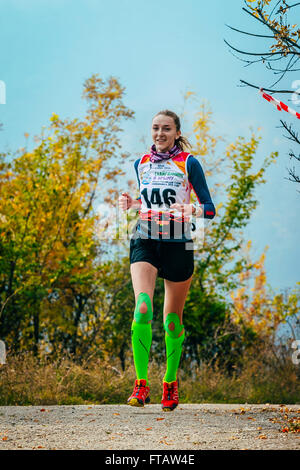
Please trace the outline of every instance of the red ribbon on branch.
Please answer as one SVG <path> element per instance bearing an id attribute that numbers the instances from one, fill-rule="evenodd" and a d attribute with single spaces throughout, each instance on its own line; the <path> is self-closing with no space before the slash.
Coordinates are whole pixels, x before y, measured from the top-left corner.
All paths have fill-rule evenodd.
<path id="1" fill-rule="evenodd" d="M 282 102 L 276 99 L 272 96 L 263 91 L 263 87 L 258 90 L 262 97 L 268 101 L 276 107 L 278 111 L 282 111 L 283 110 L 293 115 L 299 119 L 300 119 L 300 113 L 297 112 L 293 109 L 288 106 Z"/>

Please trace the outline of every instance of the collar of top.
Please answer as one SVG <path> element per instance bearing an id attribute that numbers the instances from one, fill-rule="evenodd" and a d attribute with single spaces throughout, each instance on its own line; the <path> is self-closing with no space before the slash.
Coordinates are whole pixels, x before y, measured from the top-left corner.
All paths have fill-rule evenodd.
<path id="1" fill-rule="evenodd" d="M 173 157 L 179 154 L 182 150 L 175 144 L 169 151 L 165 152 L 157 152 L 155 144 L 153 144 L 151 148 L 150 157 L 150 161 L 153 163 L 168 159 Z"/>

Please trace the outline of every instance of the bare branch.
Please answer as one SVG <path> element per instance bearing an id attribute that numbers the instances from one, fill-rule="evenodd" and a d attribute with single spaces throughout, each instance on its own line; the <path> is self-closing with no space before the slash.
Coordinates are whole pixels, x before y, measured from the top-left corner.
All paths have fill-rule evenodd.
<path id="1" fill-rule="evenodd" d="M 233 51 L 229 50 L 229 54 L 230 52 L 233 56 L 234 57 L 240 61 L 245 63 L 247 64 L 243 67 L 246 67 L 255 63 L 261 62 L 265 62 L 265 60 L 266 59 L 262 58 L 255 60 L 249 60 L 243 59 L 235 54 L 234 55 Z"/>
<path id="2" fill-rule="evenodd" d="M 262 56 L 260 57 L 266 56 L 266 57 L 280 54 L 281 55 L 282 55 L 282 51 L 272 52 L 254 53 L 243 51 L 240 50 L 235 48 L 231 45 L 224 39 L 224 42 L 231 48 L 237 52 L 241 53 L 242 54 L 256 56 Z M 289 52 L 285 55 L 294 54 L 291 52 Z"/>
<path id="3" fill-rule="evenodd" d="M 290 155 L 290 159 L 294 158 L 300 162 L 300 153 L 298 156 L 293 153 L 295 152 L 291 151 L 290 150 L 289 157 Z"/>
<path id="4" fill-rule="evenodd" d="M 266 88 L 263 87 L 263 90 L 272 93 L 291 93 L 291 94 L 295 93 L 294 91 L 284 90 L 274 90 Z M 243 83 L 248 86 L 258 89 L 259 89 L 262 87 L 254 85 L 247 82 L 243 80 L 240 80 L 241 83 Z"/>
<path id="5" fill-rule="evenodd" d="M 256 34 L 243 31 L 235 28 L 229 25 L 225 24 L 225 26 L 229 27 L 230 29 L 238 32 L 243 34 L 257 37 L 268 38 L 275 39 L 275 37 L 273 34 L 272 36 Z"/>
<path id="6" fill-rule="evenodd" d="M 287 178 L 289 181 L 297 183 L 300 183 L 300 178 L 296 175 L 295 170 L 295 168 L 291 169 L 288 169 L 287 167 L 288 173 L 289 174 L 291 178 Z"/>
<path id="7" fill-rule="evenodd" d="M 278 0 L 278 2 L 274 6 L 269 16 L 269 20 L 270 19 L 274 12 L 274 11 L 280 3 L 281 1 L 282 0 Z M 275 14 L 277 14 L 276 12 Z"/>
<path id="8" fill-rule="evenodd" d="M 281 75 L 271 86 L 272 87 L 273 87 L 278 83 L 279 83 L 287 71 L 288 69 L 289 71 L 289 67 L 293 59 L 294 55 L 289 59 L 289 61 L 285 70 L 284 69 Z"/>
<path id="9" fill-rule="evenodd" d="M 279 9 L 276 13 L 277 14 L 284 13 L 289 9 L 294 8 L 292 7 L 299 6 L 300 4 L 300 2 L 297 3 L 290 6 L 288 5 L 284 8 Z"/>
<path id="10" fill-rule="evenodd" d="M 276 74 L 286 71 L 284 72 L 293 72 L 300 71 L 300 68 L 298 69 L 291 68 L 295 65 L 294 64 L 288 69 L 285 70 L 281 69 L 277 69 L 270 66 L 269 61 L 266 66 L 267 69 L 273 71 L 275 75 Z"/>
<path id="11" fill-rule="evenodd" d="M 287 124 L 285 121 L 281 120 L 280 121 L 282 125 L 281 127 L 285 129 L 288 132 L 289 136 L 285 136 L 287 139 L 292 140 L 298 144 L 300 145 L 300 139 L 297 132 L 293 130 L 292 126 Z"/>

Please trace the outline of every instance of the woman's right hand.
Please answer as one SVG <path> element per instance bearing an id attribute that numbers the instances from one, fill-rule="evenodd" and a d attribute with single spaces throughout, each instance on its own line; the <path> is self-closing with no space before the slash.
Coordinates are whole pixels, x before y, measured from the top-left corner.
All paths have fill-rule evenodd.
<path id="1" fill-rule="evenodd" d="M 122 194 L 119 198 L 119 205 L 120 209 L 125 210 L 129 209 L 132 206 L 133 200 L 129 194 L 127 193 L 122 193 Z"/>

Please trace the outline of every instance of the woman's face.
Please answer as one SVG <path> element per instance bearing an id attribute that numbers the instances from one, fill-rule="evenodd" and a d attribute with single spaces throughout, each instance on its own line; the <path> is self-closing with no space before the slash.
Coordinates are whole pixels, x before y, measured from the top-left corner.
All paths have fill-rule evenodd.
<path id="1" fill-rule="evenodd" d="M 171 149 L 174 145 L 176 139 L 180 136 L 181 132 L 176 130 L 176 126 L 173 118 L 169 116 L 162 115 L 158 115 L 153 118 L 152 124 L 152 128 L 151 130 L 152 134 L 152 138 L 158 152 L 165 152 Z"/>

